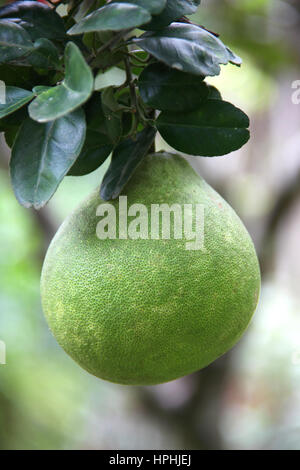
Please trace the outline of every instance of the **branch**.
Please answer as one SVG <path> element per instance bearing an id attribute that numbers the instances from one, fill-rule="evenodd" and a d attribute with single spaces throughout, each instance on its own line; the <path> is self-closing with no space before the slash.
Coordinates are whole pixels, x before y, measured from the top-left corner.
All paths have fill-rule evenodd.
<path id="1" fill-rule="evenodd" d="M 262 242 L 259 256 L 261 264 L 261 269 L 263 273 L 270 272 L 273 268 L 275 253 L 275 242 L 277 233 L 281 226 L 283 219 L 296 200 L 300 197 L 300 169 L 294 179 L 294 180 L 288 182 L 279 196 L 267 222 Z"/>
<path id="2" fill-rule="evenodd" d="M 222 442 L 218 427 L 222 407 L 224 387 L 230 369 L 231 361 L 231 353 L 227 353 L 209 366 L 185 379 L 187 388 L 191 385 L 187 381 L 193 379 L 194 390 L 187 401 L 181 406 L 175 409 L 166 408 L 162 405 L 158 401 L 150 388 L 141 388 L 139 391 L 139 397 L 145 409 L 165 424 L 169 425 L 173 432 L 176 431 L 180 438 L 183 444 L 183 448 L 191 450 L 193 449 L 218 450 L 222 449 Z M 176 381 L 173 386 L 176 387 Z"/>

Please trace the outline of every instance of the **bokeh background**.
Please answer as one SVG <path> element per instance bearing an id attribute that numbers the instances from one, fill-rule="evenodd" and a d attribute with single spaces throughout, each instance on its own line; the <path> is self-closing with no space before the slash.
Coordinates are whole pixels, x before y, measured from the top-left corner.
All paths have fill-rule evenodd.
<path id="1" fill-rule="evenodd" d="M 7 164 L 9 152 L 2 138 L 0 145 L 0 338 L 7 345 L 7 365 L 0 365 L 0 449 L 291 449 L 300 450 L 300 153 L 300 104 L 294 104 L 292 83 L 300 79 L 300 1 L 260 0 L 202 0 L 202 6 L 194 20 L 212 30 L 221 33 L 221 38 L 245 59 L 242 70 L 232 66 L 224 68 L 221 76 L 210 81 L 222 91 L 223 97 L 245 110 L 251 116 L 252 138 L 249 144 L 240 151 L 225 157 L 212 159 L 190 158 L 192 164 L 229 202 L 242 218 L 253 238 L 260 258 L 263 280 L 260 303 L 249 330 L 233 350 L 202 371 L 171 383 L 153 387 L 128 387 L 107 383 L 91 376 L 76 365 L 59 347 L 51 335 L 42 314 L 39 292 L 39 279 L 43 257 L 53 234 L 66 215 L 100 182 L 103 168 L 86 177 L 66 178 L 48 206 L 39 213 L 24 209 L 16 202 L 10 185 Z M 164 143 L 158 140 L 157 147 L 164 147 Z"/>

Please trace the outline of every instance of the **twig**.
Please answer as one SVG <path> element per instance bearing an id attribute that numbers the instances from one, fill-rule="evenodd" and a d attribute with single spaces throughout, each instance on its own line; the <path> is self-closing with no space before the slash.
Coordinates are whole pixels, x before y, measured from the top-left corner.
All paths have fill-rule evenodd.
<path id="1" fill-rule="evenodd" d="M 261 269 L 263 273 L 268 272 L 273 268 L 275 245 L 275 241 L 276 235 L 281 225 L 283 219 L 292 205 L 300 196 L 300 169 L 293 181 L 289 181 L 279 196 L 267 222 L 260 250 L 260 257 Z"/>
<path id="2" fill-rule="evenodd" d="M 130 32 L 133 29 L 128 29 L 120 32 L 116 35 L 114 36 L 102 46 L 97 50 L 97 55 L 107 49 L 114 45 Z"/>
<path id="3" fill-rule="evenodd" d="M 125 66 L 127 80 L 126 81 L 128 82 L 130 90 L 131 100 L 133 106 L 136 111 L 138 110 L 138 106 L 136 93 L 135 86 L 133 82 L 133 79 L 130 66 L 129 58 L 127 57 L 126 56 L 124 60 Z"/>

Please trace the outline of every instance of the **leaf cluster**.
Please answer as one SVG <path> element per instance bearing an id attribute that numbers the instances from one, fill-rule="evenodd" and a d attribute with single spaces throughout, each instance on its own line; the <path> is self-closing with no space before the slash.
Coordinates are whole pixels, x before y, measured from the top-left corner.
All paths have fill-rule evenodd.
<path id="1" fill-rule="evenodd" d="M 153 149 L 157 131 L 171 147 L 186 154 L 211 157 L 223 155 L 242 147 L 249 138 L 249 120 L 243 112 L 221 98 L 219 91 L 206 83 L 204 78 L 220 74 L 221 65 L 232 64 L 241 66 L 241 60 L 215 34 L 189 20 L 187 16 L 195 13 L 201 0 L 61 0 L 48 6 L 37 1 L 18 1 L 0 8 L 0 79 L 4 85 L 0 97 L 0 132 L 4 132 L 7 143 L 12 149 L 10 167 L 12 183 L 16 197 L 22 205 L 38 209 L 46 204 L 66 175 L 80 176 L 94 171 L 112 154 L 111 163 L 101 185 L 101 197 L 107 200 L 117 197 L 145 155 Z"/>

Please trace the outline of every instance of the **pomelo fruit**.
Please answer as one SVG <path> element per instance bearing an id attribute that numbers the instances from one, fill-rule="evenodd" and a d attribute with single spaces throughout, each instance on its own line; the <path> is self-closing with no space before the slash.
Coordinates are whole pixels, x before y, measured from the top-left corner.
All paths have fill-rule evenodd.
<path id="1" fill-rule="evenodd" d="M 58 342 L 73 359 L 91 374 L 114 383 L 137 385 L 149 385 L 170 381 L 205 367 L 232 347 L 239 339 L 247 327 L 257 305 L 260 289 L 260 272 L 254 246 L 246 229 L 234 211 L 191 167 L 181 156 L 160 153 L 146 157 L 122 192 L 128 199 L 128 206 L 139 203 L 150 209 L 151 204 L 203 205 L 204 211 L 204 247 L 199 250 L 186 250 L 187 239 L 175 238 L 172 230 L 170 239 L 113 239 L 98 239 L 96 232 L 100 217 L 96 215 L 97 207 L 103 202 L 97 190 L 65 220 L 52 241 L 46 256 L 42 272 L 41 287 L 43 308 L 51 329 Z M 119 200 L 109 201 L 118 212 Z M 150 228 L 149 215 L 146 222 Z M 196 218 L 194 210 L 191 217 Z"/>

